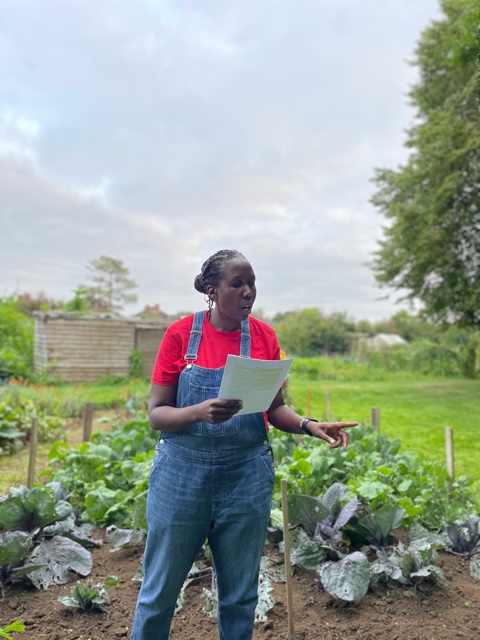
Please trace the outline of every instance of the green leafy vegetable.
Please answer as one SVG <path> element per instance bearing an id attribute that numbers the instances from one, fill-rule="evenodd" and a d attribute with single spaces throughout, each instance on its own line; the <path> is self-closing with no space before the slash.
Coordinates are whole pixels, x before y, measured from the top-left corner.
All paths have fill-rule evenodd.
<path id="1" fill-rule="evenodd" d="M 0 638 L 3 638 L 7 640 L 13 640 L 11 633 L 14 632 L 25 632 L 25 626 L 22 621 L 17 620 L 10 624 L 6 627 L 0 629 Z"/>
<path id="2" fill-rule="evenodd" d="M 71 591 L 71 596 L 65 596 L 59 595 L 58 600 L 67 607 L 72 607 L 87 611 L 100 608 L 100 604 L 110 603 L 110 598 L 107 589 L 116 586 L 119 582 L 119 578 L 115 576 L 108 576 L 103 583 L 92 584 L 88 585 L 80 581 L 78 581 Z"/>
<path id="3" fill-rule="evenodd" d="M 438 545 L 427 539 L 417 539 L 407 547 L 400 542 L 389 554 L 383 549 L 377 549 L 377 559 L 371 564 L 371 574 L 373 579 L 388 578 L 396 580 L 402 584 L 414 586 L 426 579 L 436 582 L 436 578 L 444 578 L 443 571 L 436 565 L 436 551 Z"/>
<path id="4" fill-rule="evenodd" d="M 370 578 L 369 569 L 369 563 L 367 558 L 362 552 L 355 552 L 348 555 L 338 562 L 329 561 L 319 566 L 317 570 L 322 585 L 327 592 L 344 600 L 357 603 L 364 597 L 367 592 Z"/>
<path id="5" fill-rule="evenodd" d="M 469 558 L 480 552 L 480 517 L 476 515 L 472 515 L 468 520 L 464 521 L 457 520 L 453 525 L 445 524 L 445 531 L 448 537 L 448 550 L 455 554 Z"/>
<path id="6" fill-rule="evenodd" d="M 392 529 L 400 527 L 403 521 L 405 509 L 392 505 L 385 505 L 375 510 L 364 507 L 362 515 L 357 515 L 350 520 L 346 528 L 349 536 L 354 542 L 372 544 L 379 547 L 383 547 L 387 542 Z"/>

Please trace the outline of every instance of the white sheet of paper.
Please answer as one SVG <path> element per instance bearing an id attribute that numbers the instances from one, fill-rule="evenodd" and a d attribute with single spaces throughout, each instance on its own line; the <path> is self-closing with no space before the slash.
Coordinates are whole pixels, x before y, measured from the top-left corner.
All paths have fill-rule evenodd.
<path id="1" fill-rule="evenodd" d="M 236 415 L 246 414 L 267 411 L 286 377 L 294 359 L 280 360 L 256 360 L 232 355 L 228 355 L 218 397 L 222 399 L 239 399 L 243 401 L 243 407 Z"/>

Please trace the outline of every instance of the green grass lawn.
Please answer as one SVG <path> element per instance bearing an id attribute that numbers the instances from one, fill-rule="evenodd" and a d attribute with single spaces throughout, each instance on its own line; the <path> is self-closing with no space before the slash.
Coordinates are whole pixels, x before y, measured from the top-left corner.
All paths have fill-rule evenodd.
<path id="1" fill-rule="evenodd" d="M 436 381 L 384 380 L 378 382 L 366 381 L 353 382 L 324 380 L 314 381 L 291 377 L 289 381 L 289 393 L 301 413 L 307 411 L 307 393 L 310 388 L 310 414 L 318 419 L 325 418 L 327 409 L 327 391 L 331 394 L 332 418 L 344 421 L 357 421 L 371 424 L 371 407 L 380 408 L 380 430 L 388 435 L 400 439 L 403 451 L 413 451 L 435 460 L 445 460 L 445 426 L 453 428 L 454 442 L 455 476 L 467 475 L 475 479 L 474 492 L 480 496 L 480 445 L 477 440 L 480 435 L 480 381 L 456 379 Z"/>
<path id="2" fill-rule="evenodd" d="M 445 460 L 445 441 L 444 432 L 446 425 L 454 429 L 455 476 L 467 475 L 475 479 L 474 491 L 480 498 L 480 444 L 476 441 L 480 431 L 480 380 L 450 379 L 411 380 L 411 376 L 381 374 L 379 381 L 365 380 L 308 380 L 296 373 L 289 375 L 288 391 L 299 413 L 307 414 L 307 390 L 310 389 L 310 416 L 325 420 L 327 408 L 327 391 L 331 396 L 332 419 L 371 423 L 371 407 L 380 408 L 380 430 L 391 437 L 399 437 L 403 451 L 410 450 L 435 460 Z M 127 397 L 134 396 L 143 406 L 148 396 L 150 384 L 141 380 L 117 385 L 92 384 L 84 385 L 67 385 L 56 387 L 18 389 L 18 393 L 53 409 L 61 405 L 64 410 L 73 409 L 72 415 L 78 415 L 85 402 L 94 402 L 97 410 L 112 408 L 123 408 Z M 19 465 L 26 468 L 28 461 L 25 451 L 21 456 L 0 460 L 0 474 L 6 476 L 15 471 L 25 475 L 25 469 L 18 469 Z M 46 449 L 50 445 L 41 445 Z"/>

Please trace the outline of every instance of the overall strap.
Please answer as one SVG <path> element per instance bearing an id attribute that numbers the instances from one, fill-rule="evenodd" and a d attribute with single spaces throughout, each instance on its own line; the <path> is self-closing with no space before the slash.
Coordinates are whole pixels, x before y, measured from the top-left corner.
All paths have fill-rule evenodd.
<path id="1" fill-rule="evenodd" d="M 186 362 L 194 362 L 197 358 L 198 350 L 202 333 L 202 329 L 204 320 L 205 311 L 201 311 L 195 313 L 188 346 L 187 353 L 184 358 Z"/>
<path id="2" fill-rule="evenodd" d="M 247 318 L 241 322 L 241 334 L 240 355 L 241 357 L 250 358 L 251 338 L 250 329 L 249 318 Z"/>

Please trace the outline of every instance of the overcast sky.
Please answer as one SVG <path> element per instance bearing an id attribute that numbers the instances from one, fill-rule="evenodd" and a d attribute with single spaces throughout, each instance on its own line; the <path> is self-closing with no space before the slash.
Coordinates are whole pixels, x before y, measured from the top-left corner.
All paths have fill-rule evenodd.
<path id="1" fill-rule="evenodd" d="M 69 299 L 75 286 L 86 281 L 86 262 L 105 254 L 122 260 L 139 286 L 139 303 L 125 309 L 129 314 L 155 302 L 168 313 L 203 308 L 204 302 L 192 285 L 203 261 L 219 248 L 235 248 L 246 254 L 258 276 L 257 306 L 267 313 L 311 306 L 373 320 L 387 317 L 401 308 L 376 287 L 368 264 L 385 223 L 370 203 L 374 167 L 394 167 L 406 160 L 405 131 L 415 116 L 406 96 L 417 70 L 408 64 L 422 30 L 440 15 L 437 0 L 131 0 L 0 0 L 0 296 L 18 291 L 43 292 L 52 297 Z"/>

